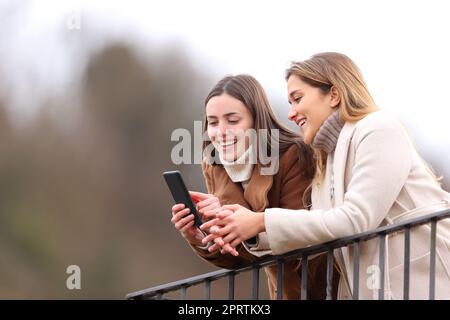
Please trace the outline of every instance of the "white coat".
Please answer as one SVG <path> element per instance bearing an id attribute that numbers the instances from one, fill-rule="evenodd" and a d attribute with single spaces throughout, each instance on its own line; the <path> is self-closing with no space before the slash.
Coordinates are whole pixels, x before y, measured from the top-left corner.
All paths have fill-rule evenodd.
<path id="1" fill-rule="evenodd" d="M 450 194 L 441 189 L 429 172 L 426 166 L 416 151 L 402 125 L 384 112 L 374 112 L 357 122 L 346 122 L 340 134 L 334 153 L 328 156 L 324 181 L 320 185 L 313 188 L 312 197 L 313 209 L 307 214 L 299 214 L 294 210 L 274 208 L 266 209 L 265 222 L 268 242 L 272 254 L 278 254 L 371 230 L 384 225 L 395 223 L 450 208 Z M 410 274 L 410 299 L 428 299 L 430 254 L 430 224 L 411 229 Z M 385 286 L 385 299 L 403 299 L 403 289 L 404 231 L 386 237 Z M 436 299 L 450 299 L 450 219 L 445 219 L 438 222 L 436 253 Z M 375 272 L 379 267 L 379 239 L 361 242 L 360 252 L 359 299 L 377 299 L 379 283 L 373 277 L 379 275 Z M 340 299 L 350 298 L 353 286 L 353 250 L 351 246 L 335 250 L 335 257 L 343 272 L 341 278 L 338 295 Z"/>

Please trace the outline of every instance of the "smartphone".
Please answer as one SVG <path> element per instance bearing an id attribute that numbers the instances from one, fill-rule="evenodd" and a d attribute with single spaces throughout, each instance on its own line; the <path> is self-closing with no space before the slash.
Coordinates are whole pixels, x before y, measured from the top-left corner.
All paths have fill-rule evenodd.
<path id="1" fill-rule="evenodd" d="M 189 194 L 188 190 L 185 185 L 180 172 L 178 171 L 168 171 L 163 173 L 163 175 L 172 195 L 174 200 L 176 204 L 180 203 L 184 204 L 186 208 L 190 208 L 190 213 L 194 215 L 194 226 L 199 227 L 203 223 L 192 199 Z"/>

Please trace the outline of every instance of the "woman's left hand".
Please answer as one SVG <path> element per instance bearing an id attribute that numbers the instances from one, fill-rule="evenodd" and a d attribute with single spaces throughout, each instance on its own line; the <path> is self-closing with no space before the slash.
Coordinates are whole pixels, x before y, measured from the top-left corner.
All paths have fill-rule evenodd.
<path id="1" fill-rule="evenodd" d="M 237 204 L 233 205 L 226 205 L 222 206 L 221 211 L 217 214 L 216 218 L 209 221 L 200 226 L 200 229 L 204 230 L 208 230 L 210 234 L 202 240 L 203 243 L 207 243 L 218 237 L 222 237 L 224 245 L 222 245 L 222 248 L 229 248 L 226 251 L 230 252 L 229 247 L 230 246 L 234 249 L 240 243 L 256 235 L 261 232 L 265 231 L 264 218 L 264 212 L 253 212 L 242 206 Z M 236 250 L 234 250 L 236 255 Z"/>
<path id="2" fill-rule="evenodd" d="M 203 220 L 209 220 L 213 219 L 220 210 L 221 207 L 219 199 L 215 196 L 211 194 L 207 194 L 193 191 L 189 191 L 189 194 L 196 204 L 197 209 Z"/>

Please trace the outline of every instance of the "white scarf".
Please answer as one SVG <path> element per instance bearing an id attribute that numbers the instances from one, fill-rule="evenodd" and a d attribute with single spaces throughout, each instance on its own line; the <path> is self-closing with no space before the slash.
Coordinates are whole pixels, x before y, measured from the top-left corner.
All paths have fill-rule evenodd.
<path id="1" fill-rule="evenodd" d="M 234 161 L 227 161 L 221 157 L 219 157 L 226 171 L 230 178 L 234 182 L 247 182 L 250 178 L 252 174 L 254 165 L 253 150 L 251 145 L 239 158 Z"/>

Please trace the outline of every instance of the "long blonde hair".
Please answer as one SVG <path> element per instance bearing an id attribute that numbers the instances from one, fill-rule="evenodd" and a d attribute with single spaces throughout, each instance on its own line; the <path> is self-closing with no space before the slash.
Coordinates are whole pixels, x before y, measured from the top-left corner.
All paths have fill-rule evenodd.
<path id="1" fill-rule="evenodd" d="M 332 52 L 319 53 L 306 60 L 298 62 L 292 62 L 290 67 L 286 72 L 286 81 L 292 76 L 297 76 L 303 81 L 316 88 L 335 87 L 340 95 L 340 100 L 338 108 L 341 119 L 345 122 L 352 122 L 360 120 L 370 113 L 378 110 L 378 108 L 369 92 L 368 88 L 358 67 L 350 58 L 343 54 Z M 320 184 L 323 179 L 326 168 L 326 160 L 327 156 L 325 152 L 317 149 L 313 149 L 316 166 L 316 172 L 313 183 Z"/>

